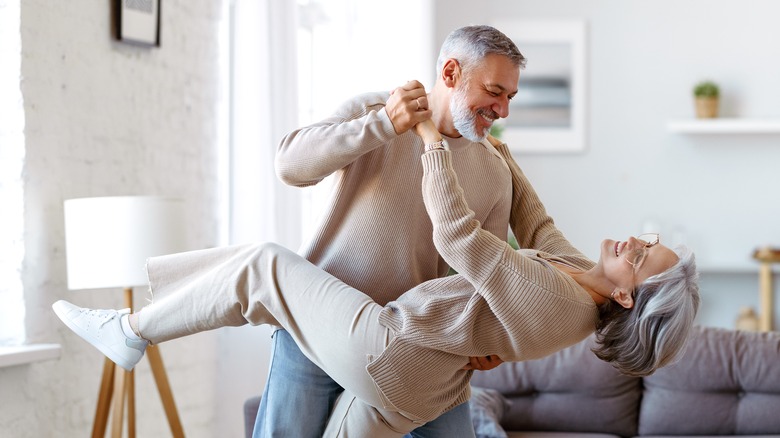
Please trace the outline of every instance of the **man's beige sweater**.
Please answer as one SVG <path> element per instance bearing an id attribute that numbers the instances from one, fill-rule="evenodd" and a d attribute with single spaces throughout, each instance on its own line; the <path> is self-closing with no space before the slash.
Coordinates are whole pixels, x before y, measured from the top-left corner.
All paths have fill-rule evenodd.
<path id="1" fill-rule="evenodd" d="M 448 268 L 437 252 L 432 239 L 432 225 L 422 200 L 421 185 L 423 172 L 419 157 L 425 149 L 422 140 L 413 131 L 397 135 L 384 107 L 390 93 L 364 94 L 343 104 L 331 117 L 288 134 L 279 145 L 275 162 L 277 174 L 287 184 L 303 187 L 315 184 L 334 174 L 334 190 L 312 239 L 299 251 L 303 257 L 353 287 L 365 293 L 382 305 L 399 297 L 403 292 L 425 281 L 445 275 Z M 485 230 L 505 240 L 507 235 L 511 197 L 511 174 L 501 159 L 484 145 L 461 138 L 448 138 L 452 153 L 453 166 L 461 179 L 467 201 Z"/>
<path id="2" fill-rule="evenodd" d="M 434 224 L 434 242 L 442 257 L 461 274 L 424 283 L 385 306 L 379 321 L 396 332 L 397 336 L 383 353 L 366 368 L 386 398 L 398 409 L 424 421 L 429 421 L 470 397 L 469 382 L 471 371 L 462 370 L 469 357 L 495 354 L 505 361 L 518 361 L 539 358 L 576 343 L 592 333 L 598 320 L 598 309 L 591 297 L 569 276 L 556 269 L 551 263 L 559 263 L 585 270 L 593 266 L 593 262 L 571 246 L 552 224 L 536 194 L 509 154 L 506 145 L 499 148 L 512 170 L 513 193 L 512 222 L 518 235 L 522 237 L 524 229 L 533 230 L 533 240 L 538 249 L 515 251 L 501 239 L 483 230 L 463 197 L 449 151 L 431 151 L 421 156 L 424 169 L 423 192 L 426 207 Z"/>

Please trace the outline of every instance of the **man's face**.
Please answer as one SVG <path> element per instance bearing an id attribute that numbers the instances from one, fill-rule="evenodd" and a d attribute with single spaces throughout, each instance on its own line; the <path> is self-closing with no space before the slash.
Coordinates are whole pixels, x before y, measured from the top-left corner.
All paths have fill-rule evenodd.
<path id="1" fill-rule="evenodd" d="M 506 118 L 509 113 L 509 101 L 516 95 L 520 69 L 507 58 L 500 55 L 488 55 L 479 66 L 470 71 L 468 75 L 461 78 L 451 96 L 450 109 L 455 129 L 466 138 L 472 141 L 480 141 L 486 137 L 493 122 L 499 118 Z"/>

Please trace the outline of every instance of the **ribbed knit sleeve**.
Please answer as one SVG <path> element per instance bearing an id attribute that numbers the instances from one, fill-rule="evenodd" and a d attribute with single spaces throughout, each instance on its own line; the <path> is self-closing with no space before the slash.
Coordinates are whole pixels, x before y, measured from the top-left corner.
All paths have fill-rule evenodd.
<path id="1" fill-rule="evenodd" d="M 504 251 L 511 250 L 509 244 L 481 228 L 481 223 L 474 218 L 474 213 L 468 206 L 452 165 L 451 151 L 439 150 L 425 153 L 422 157 L 423 171 L 423 197 L 427 211 L 433 223 L 433 241 L 438 251 L 447 263 L 477 287 L 490 276 L 492 269 L 501 258 Z"/>
<path id="2" fill-rule="evenodd" d="M 279 144 L 275 158 L 275 167 L 277 175 L 286 184 L 302 187 L 316 184 L 334 172 L 347 166 L 363 155 L 386 144 L 390 139 L 398 137 L 384 107 L 389 94 L 385 93 L 368 93 L 357 98 L 344 103 L 333 115 L 324 120 L 293 131 L 285 136 Z"/>

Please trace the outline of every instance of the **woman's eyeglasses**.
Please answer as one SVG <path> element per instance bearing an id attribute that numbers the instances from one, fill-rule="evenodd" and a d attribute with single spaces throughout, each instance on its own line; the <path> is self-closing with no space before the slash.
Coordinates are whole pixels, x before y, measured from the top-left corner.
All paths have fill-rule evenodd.
<path id="1" fill-rule="evenodd" d="M 643 246 L 634 250 L 627 256 L 626 261 L 633 267 L 632 272 L 632 280 L 634 285 L 636 285 L 636 274 L 646 259 L 650 248 L 656 245 L 661 241 L 658 233 L 646 233 L 638 236 L 636 238 Z M 632 298 L 635 298 L 636 288 L 632 289 Z"/>
<path id="2" fill-rule="evenodd" d="M 658 233 L 646 233 L 635 237 L 643 246 L 634 250 L 626 259 L 627 262 L 632 265 L 635 272 L 639 270 L 646 258 L 650 248 L 656 245 L 660 242 L 660 237 Z"/>

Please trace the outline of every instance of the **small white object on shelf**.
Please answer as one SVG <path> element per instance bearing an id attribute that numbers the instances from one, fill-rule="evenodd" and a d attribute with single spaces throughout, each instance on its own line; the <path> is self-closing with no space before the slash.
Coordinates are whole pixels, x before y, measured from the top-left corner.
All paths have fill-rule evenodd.
<path id="1" fill-rule="evenodd" d="M 712 119 L 682 119 L 669 121 L 667 125 L 668 130 L 672 132 L 688 134 L 780 134 L 780 118 L 772 119 L 725 118 L 714 118 Z"/>

